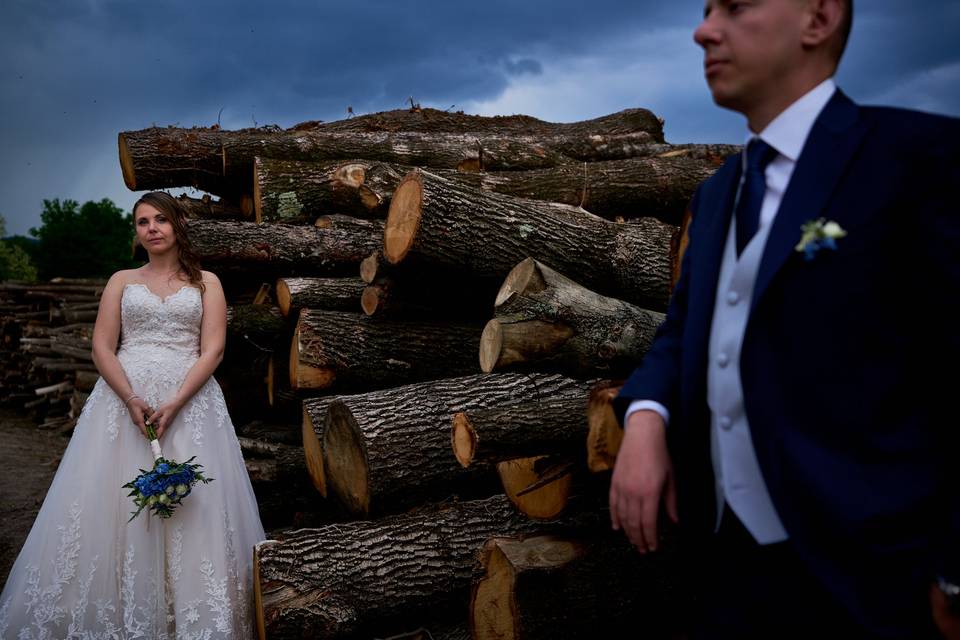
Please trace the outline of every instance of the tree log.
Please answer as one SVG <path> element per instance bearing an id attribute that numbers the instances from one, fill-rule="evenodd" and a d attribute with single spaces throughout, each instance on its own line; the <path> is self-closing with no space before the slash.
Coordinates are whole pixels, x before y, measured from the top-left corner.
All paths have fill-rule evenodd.
<path id="1" fill-rule="evenodd" d="M 476 173 L 445 169 L 431 169 L 435 174 L 477 189 L 531 199 L 562 203 L 579 207 L 604 218 L 652 216 L 670 224 L 679 225 L 686 206 L 697 186 L 714 173 L 728 155 L 738 152 L 739 147 L 731 145 L 650 145 L 648 156 L 628 159 L 578 164 L 566 164 L 540 170 L 485 172 Z M 412 166 L 354 159 L 346 162 L 312 162 L 255 158 L 254 200 L 258 213 L 257 221 L 296 223 L 311 220 L 321 213 L 339 213 L 361 217 L 386 217 L 393 192 Z"/>
<path id="2" fill-rule="evenodd" d="M 356 276 L 346 278 L 282 278 L 277 280 L 275 289 L 278 304 L 283 316 L 298 313 L 301 308 L 306 308 L 336 311 L 356 311 L 360 302 L 365 283 Z"/>
<path id="3" fill-rule="evenodd" d="M 673 241 L 678 229 L 649 217 L 626 225 L 613 223 L 573 207 L 522 199 L 469 189 L 430 173 L 418 170 L 408 175 L 397 189 L 392 200 L 384 237 L 384 256 L 393 264 L 400 264 L 409 254 L 437 264 L 468 269 L 478 275 L 503 278 L 522 260 L 533 257 L 597 292 L 629 301 L 642 307 L 658 310 L 665 309 L 670 293 Z"/>
<path id="4" fill-rule="evenodd" d="M 290 525 L 297 512 L 330 511 L 313 489 L 301 447 L 240 436 L 239 440 L 253 489 L 256 495 L 262 522 L 267 530 Z"/>
<path id="5" fill-rule="evenodd" d="M 439 610 L 466 607 L 477 549 L 490 537 L 546 532 L 593 530 L 600 520 L 595 513 L 579 513 L 576 519 L 566 519 L 551 523 L 534 523 L 517 514 L 503 495 L 488 499 L 448 504 L 372 521 L 349 522 L 313 529 L 293 531 L 282 540 L 261 542 L 254 548 L 255 594 L 260 639 L 372 637 L 405 626 L 429 621 Z"/>
<path id="6" fill-rule="evenodd" d="M 214 200 L 209 194 L 205 194 L 200 198 L 193 198 L 183 194 L 177 198 L 178 203 L 184 208 L 189 218 L 202 218 L 222 220 L 227 219 L 236 220 L 249 219 L 253 217 L 253 200 L 247 197 L 238 202 L 232 202 L 226 199 Z"/>
<path id="7" fill-rule="evenodd" d="M 525 115 L 497 116 L 487 117 L 421 107 L 417 106 L 412 108 L 373 113 L 327 123 L 310 122 L 294 126 L 294 130 L 315 130 L 350 133 L 383 132 L 481 133 L 503 135 L 587 135 L 618 134 L 645 131 L 662 138 L 662 125 L 657 116 L 648 110 L 637 108 L 624 110 L 593 119 L 569 123 L 557 123 L 547 122 Z"/>
<path id="8" fill-rule="evenodd" d="M 254 160 L 256 156 L 313 161 L 347 160 L 355 158 L 411 165 L 467 170 L 509 170 L 544 167 L 573 162 L 631 157 L 644 154 L 649 143 L 663 142 L 662 124 L 648 111 L 636 109 L 581 123 L 559 124 L 545 123 L 521 131 L 497 118 L 490 119 L 478 129 L 468 127 L 438 132 L 421 126 L 420 130 L 340 129 L 323 126 L 284 130 L 274 127 L 226 131 L 215 128 L 154 128 L 120 133 L 118 139 L 120 162 L 126 184 L 132 191 L 189 185 L 222 196 L 235 196 L 248 188 Z"/>
<path id="9" fill-rule="evenodd" d="M 290 224 L 311 221 L 321 214 L 343 214 L 352 216 L 386 218 L 391 194 L 408 169 L 381 162 L 358 160 L 327 162 L 309 162 L 263 158 L 257 157 L 254 163 L 254 202 L 257 222 L 282 222 Z"/>
<path id="10" fill-rule="evenodd" d="M 463 375 L 477 371 L 476 347 L 481 331 L 480 326 L 419 322 L 374 322 L 360 314 L 302 309 L 291 345 L 290 379 L 293 389 L 324 389 L 336 384 L 338 389 L 368 389 L 447 376 Z"/>
<path id="11" fill-rule="evenodd" d="M 482 577 L 473 582 L 470 607 L 470 627 L 474 640 L 543 640 L 561 637 L 572 640 L 622 636 L 624 630 L 642 620 L 643 637 L 670 638 L 684 628 L 683 610 L 690 604 L 678 588 L 681 583 L 675 555 L 671 550 L 641 556 L 621 535 L 606 534 L 587 539 L 548 535 L 523 538 L 494 538 L 484 543 L 479 562 Z"/>
<path id="12" fill-rule="evenodd" d="M 248 341 L 252 346 L 263 351 L 273 351 L 276 346 L 282 344 L 285 338 L 289 335 L 286 331 L 286 324 L 279 308 L 265 304 L 250 304 L 246 305 L 232 305 L 227 308 L 227 339 Z"/>
<path id="13" fill-rule="evenodd" d="M 316 429 L 319 416 L 309 401 L 305 405 L 318 440 L 322 438 L 327 487 L 352 513 L 365 514 L 414 504 L 427 498 L 449 495 L 454 487 L 472 485 L 475 481 L 475 473 L 465 473 L 452 454 L 449 426 L 454 412 L 509 405 L 541 399 L 583 396 L 591 384 L 553 375 L 532 374 L 528 375 L 503 374 L 499 375 L 477 375 L 404 386 L 360 395 L 339 397 L 327 407 L 322 435 Z M 490 468 L 481 465 L 480 474 L 488 472 Z M 304 443 L 309 439 L 305 421 Z"/>
<path id="14" fill-rule="evenodd" d="M 520 458 L 549 454 L 581 453 L 588 430 L 587 417 L 587 393 L 579 396 L 555 398 L 509 406 L 456 413 L 452 419 L 451 440 L 455 456 L 462 466 L 467 467 L 474 463 L 495 463 Z"/>
<path id="15" fill-rule="evenodd" d="M 590 471 L 597 473 L 613 469 L 623 436 L 623 430 L 614 412 L 612 403 L 622 387 L 622 382 L 605 382 L 597 385 L 591 392 L 587 410 L 589 430 L 587 441 L 587 465 Z"/>
<path id="16" fill-rule="evenodd" d="M 561 165 L 538 170 L 470 173 L 435 170 L 437 174 L 473 188 L 522 198 L 560 203 L 582 208 L 605 219 L 655 217 L 671 225 L 679 226 L 685 209 L 698 185 L 712 175 L 728 155 L 740 151 L 737 145 L 650 145 L 648 155 L 619 160 Z"/>
<path id="17" fill-rule="evenodd" d="M 376 234 L 383 226 L 377 221 L 367 221 L 366 230 L 336 227 L 321 229 L 310 227 L 286 225 L 257 225 L 251 222 L 196 220 L 189 221 L 188 234 L 195 250 L 205 266 L 262 268 L 268 267 L 317 273 L 356 273 L 357 265 L 379 245 L 382 239 Z"/>
<path id="18" fill-rule="evenodd" d="M 636 366 L 651 344 L 656 331 L 665 316 L 661 313 L 645 310 L 626 302 L 596 294 L 534 259 L 528 258 L 515 267 L 508 275 L 498 293 L 495 303 L 496 317 L 487 323 L 480 341 L 480 366 L 484 372 L 534 366 L 540 370 L 550 370 L 575 375 L 627 375 Z"/>
<path id="19" fill-rule="evenodd" d="M 78 371 L 75 377 L 75 385 L 78 391 L 90 393 L 92 391 L 96 383 L 100 377 L 98 373 L 94 372 Z"/>
<path id="20" fill-rule="evenodd" d="M 519 458 L 497 463 L 497 471 L 505 493 L 517 510 L 532 519 L 547 520 L 557 517 L 566 509 L 573 485 L 572 469 L 574 465 L 568 456 L 541 455 L 524 458 Z"/>
<path id="21" fill-rule="evenodd" d="M 495 281 L 474 279 L 467 274 L 440 269 L 429 269 L 417 274 L 409 270 L 398 272 L 394 275 L 380 278 L 364 288 L 360 300 L 360 306 L 367 316 L 379 318 L 414 318 L 456 320 L 481 323 L 490 316 L 496 291 Z"/>

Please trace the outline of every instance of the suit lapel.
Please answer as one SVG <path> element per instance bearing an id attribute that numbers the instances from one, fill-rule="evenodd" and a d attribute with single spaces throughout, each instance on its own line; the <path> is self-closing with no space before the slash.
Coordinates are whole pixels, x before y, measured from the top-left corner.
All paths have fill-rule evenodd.
<path id="1" fill-rule="evenodd" d="M 692 262 L 687 318 L 690 324 L 688 328 L 689 334 L 696 341 L 691 351 L 697 363 L 705 358 L 721 264 L 729 227 L 732 217 L 734 200 L 741 174 L 741 155 L 737 154 L 730 158 L 705 185 L 700 195 L 700 203 L 694 215 L 694 228 L 702 225 L 696 232 L 695 238 L 691 238 L 691 249 L 697 252 Z"/>
<path id="2" fill-rule="evenodd" d="M 792 254 L 801 235 L 801 224 L 820 216 L 849 161 L 858 147 L 866 130 L 866 125 L 859 117 L 858 106 L 838 90 L 827 104 L 814 125 L 801 153 L 770 232 L 759 267 L 751 304 L 751 311 L 769 286 L 777 272 Z"/>

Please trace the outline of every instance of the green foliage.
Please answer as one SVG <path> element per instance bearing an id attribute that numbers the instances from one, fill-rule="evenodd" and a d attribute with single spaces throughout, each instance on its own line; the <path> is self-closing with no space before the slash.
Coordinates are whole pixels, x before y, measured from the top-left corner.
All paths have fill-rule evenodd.
<path id="1" fill-rule="evenodd" d="M 0 240 L 0 280 L 12 280 L 35 281 L 37 277 L 37 272 L 30 255 L 20 240 L 25 240 L 29 244 L 31 240 L 21 237 Z M 6 219 L 0 214 L 0 237 L 6 236 Z"/>
<path id="2" fill-rule="evenodd" d="M 134 233 L 132 215 L 126 214 L 109 199 L 105 198 L 98 202 L 89 201 L 81 206 L 74 200 L 44 200 L 44 209 L 41 215 L 42 225 L 38 228 L 32 228 L 29 233 L 39 240 L 35 260 L 41 278 L 47 279 L 59 276 L 70 277 L 107 277 L 117 270 L 137 266 L 131 256 L 131 246 Z"/>

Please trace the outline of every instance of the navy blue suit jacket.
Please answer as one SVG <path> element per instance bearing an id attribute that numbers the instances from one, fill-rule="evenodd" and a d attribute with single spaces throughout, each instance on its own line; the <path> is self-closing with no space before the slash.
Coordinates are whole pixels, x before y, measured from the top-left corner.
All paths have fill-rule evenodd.
<path id="1" fill-rule="evenodd" d="M 741 353 L 741 373 L 746 413 L 763 476 L 792 544 L 814 572 L 858 616 L 897 623 L 925 605 L 929 581 L 938 573 L 960 581 L 960 481 L 958 415 L 952 399 L 960 396 L 960 313 L 960 224 L 956 199 L 960 180 L 960 120 L 902 110 L 860 107 L 838 91 L 818 118 L 805 145 L 770 232 L 758 274 Z M 650 351 L 625 385 L 616 403 L 620 418 L 632 399 L 654 399 L 669 408 L 668 440 L 677 475 L 681 528 L 691 535 L 711 533 L 716 516 L 706 397 L 708 342 L 720 264 L 740 172 L 738 155 L 700 186 L 692 204 L 691 238 L 666 318 Z M 822 217 L 836 222 L 848 232 L 835 251 L 821 250 L 810 262 L 795 250 L 803 222 Z"/>

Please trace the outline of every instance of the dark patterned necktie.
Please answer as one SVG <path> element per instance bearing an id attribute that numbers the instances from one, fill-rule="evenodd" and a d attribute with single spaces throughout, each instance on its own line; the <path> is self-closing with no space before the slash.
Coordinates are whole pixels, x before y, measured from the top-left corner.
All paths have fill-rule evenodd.
<path id="1" fill-rule="evenodd" d="M 749 143 L 745 151 L 747 160 L 745 174 L 735 214 L 736 222 L 736 241 L 737 257 L 741 255 L 743 250 L 758 229 L 762 204 L 766 187 L 765 176 L 765 169 L 777 154 L 775 149 L 758 138 L 753 138 Z"/>

